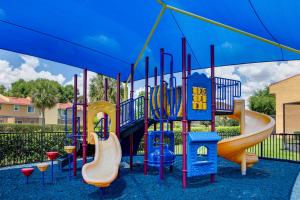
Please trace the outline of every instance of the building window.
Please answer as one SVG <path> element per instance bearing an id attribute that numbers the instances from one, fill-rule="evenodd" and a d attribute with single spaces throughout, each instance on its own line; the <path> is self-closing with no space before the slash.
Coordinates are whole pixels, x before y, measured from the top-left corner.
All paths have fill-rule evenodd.
<path id="1" fill-rule="evenodd" d="M 24 123 L 20 120 L 17 120 L 16 122 L 17 124 L 21 124 Z"/>
<path id="2" fill-rule="evenodd" d="M 27 112 L 30 113 L 36 112 L 35 111 L 35 110 L 34 106 L 28 106 L 27 108 Z"/>
<path id="3" fill-rule="evenodd" d="M 19 111 L 20 110 L 20 106 L 18 105 L 14 105 L 13 110 L 15 111 Z"/>

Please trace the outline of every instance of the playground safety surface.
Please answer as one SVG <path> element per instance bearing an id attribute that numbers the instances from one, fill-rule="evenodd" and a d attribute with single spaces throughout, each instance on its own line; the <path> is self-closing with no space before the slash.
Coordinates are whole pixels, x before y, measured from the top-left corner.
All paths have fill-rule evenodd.
<path id="1" fill-rule="evenodd" d="M 247 171 L 247 176 L 241 176 L 239 166 L 220 158 L 218 166 L 219 171 L 215 183 L 211 184 L 208 176 L 188 179 L 188 186 L 184 191 L 181 187 L 181 157 L 177 157 L 173 172 L 165 171 L 165 180 L 159 182 L 157 169 L 150 169 L 149 174 L 144 177 L 143 170 L 143 157 L 137 155 L 133 173 L 123 164 L 120 171 L 121 175 L 109 188 L 105 189 L 105 195 L 97 188 L 83 183 L 80 170 L 78 170 L 78 175 L 70 181 L 68 179 L 68 170 L 61 172 L 55 165 L 55 183 L 51 184 L 50 169 L 46 170 L 46 185 L 42 186 L 40 178 L 41 174 L 36 168 L 29 180 L 29 184 L 25 185 L 25 180 L 19 168 L 13 168 L 4 170 L 0 170 L 0 199 L 92 199 L 97 199 L 101 198 L 108 199 L 224 199 L 289 199 L 293 188 L 294 183 L 300 169 L 300 165 L 296 163 L 292 163 L 268 160 L 262 160 Z M 123 158 L 126 162 L 129 158 Z"/>

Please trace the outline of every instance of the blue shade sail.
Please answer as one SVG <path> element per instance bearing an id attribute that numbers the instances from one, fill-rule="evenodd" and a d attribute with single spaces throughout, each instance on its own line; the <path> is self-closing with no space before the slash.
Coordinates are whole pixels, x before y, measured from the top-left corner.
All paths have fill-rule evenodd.
<path id="1" fill-rule="evenodd" d="M 139 56 L 147 38 L 161 10 L 162 6 L 155 0 L 112 0 L 108 1 L 92 0 L 87 1 L 77 0 L 66 0 L 62 1 L 48 0 L 40 1 L 32 0 L 22 1 L 12 0 L 8 1 L 0 0 L 0 48 L 7 50 L 26 54 L 90 70 L 114 78 L 120 72 L 122 81 L 127 81 L 130 71 L 130 64 L 135 62 Z M 299 59 L 300 55 L 258 40 L 168 9 L 166 9 L 136 68 L 135 75 L 135 80 L 144 79 L 144 56 L 150 56 L 150 76 L 153 76 L 154 67 L 159 65 L 159 49 L 164 48 L 166 52 L 172 53 L 174 57 L 174 72 L 181 72 L 181 37 L 186 36 L 188 44 L 188 52 L 192 54 L 192 69 L 209 68 L 210 62 L 209 48 L 210 44 L 215 44 L 216 66 L 222 66 L 257 62 L 291 60 Z M 300 19 L 300 2 L 296 0 L 277 0 L 273 1 L 261 0 L 236 1 L 228 0 L 187 0 L 183 1 L 175 0 L 169 0 L 164 3 L 252 34 L 276 43 L 300 50 L 300 39 L 299 35 L 300 25 L 297 20 Z M 166 58 L 165 74 L 169 72 L 168 64 L 169 60 Z"/>

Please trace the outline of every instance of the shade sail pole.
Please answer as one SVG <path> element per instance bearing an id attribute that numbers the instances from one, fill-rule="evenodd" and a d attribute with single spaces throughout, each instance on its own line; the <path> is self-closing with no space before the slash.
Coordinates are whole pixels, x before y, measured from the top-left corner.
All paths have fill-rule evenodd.
<path id="1" fill-rule="evenodd" d="M 137 59 L 136 60 L 134 64 L 134 70 L 135 70 L 143 55 L 156 29 L 166 9 L 166 7 L 167 6 L 163 5 L 157 18 L 156 19 L 156 20 L 144 44 L 142 49 L 139 54 Z M 130 74 L 127 80 L 128 83 L 130 80 Z"/>

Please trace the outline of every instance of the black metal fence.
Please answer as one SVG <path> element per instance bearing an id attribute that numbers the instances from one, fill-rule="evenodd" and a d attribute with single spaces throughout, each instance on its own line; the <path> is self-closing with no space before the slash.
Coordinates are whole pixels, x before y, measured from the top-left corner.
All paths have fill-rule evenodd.
<path id="1" fill-rule="evenodd" d="M 61 154 L 65 153 L 63 149 L 66 141 L 66 137 L 65 132 L 33 132 L 31 133 L 0 133 L 0 167 L 12 165 L 31 163 L 35 162 L 39 162 L 47 160 L 46 152 L 53 150 L 57 151 Z"/>
<path id="2" fill-rule="evenodd" d="M 66 143 L 71 141 L 66 141 L 65 132 L 34 132 L 32 133 L 0 133 L 0 167 L 21 164 L 39 162 L 47 160 L 46 153 L 48 151 L 54 150 L 59 152 L 60 154 L 64 154 L 63 148 Z M 256 153 L 260 158 L 280 160 L 287 161 L 300 162 L 300 134 L 272 134 L 269 138 L 249 149 L 247 151 Z M 182 155 L 181 132 L 175 132 L 175 154 Z M 219 133 L 222 139 L 229 138 L 235 136 L 237 134 Z M 143 141 L 142 141 L 139 148 L 138 154 L 143 156 Z"/>
<path id="3" fill-rule="evenodd" d="M 257 145 L 249 149 L 248 148 L 248 152 L 253 152 L 257 154 L 260 158 L 269 159 L 281 160 L 286 161 L 291 161 L 300 162 L 300 134 L 286 134 L 280 133 L 282 134 L 271 134 L 270 137 L 265 140 Z"/>

